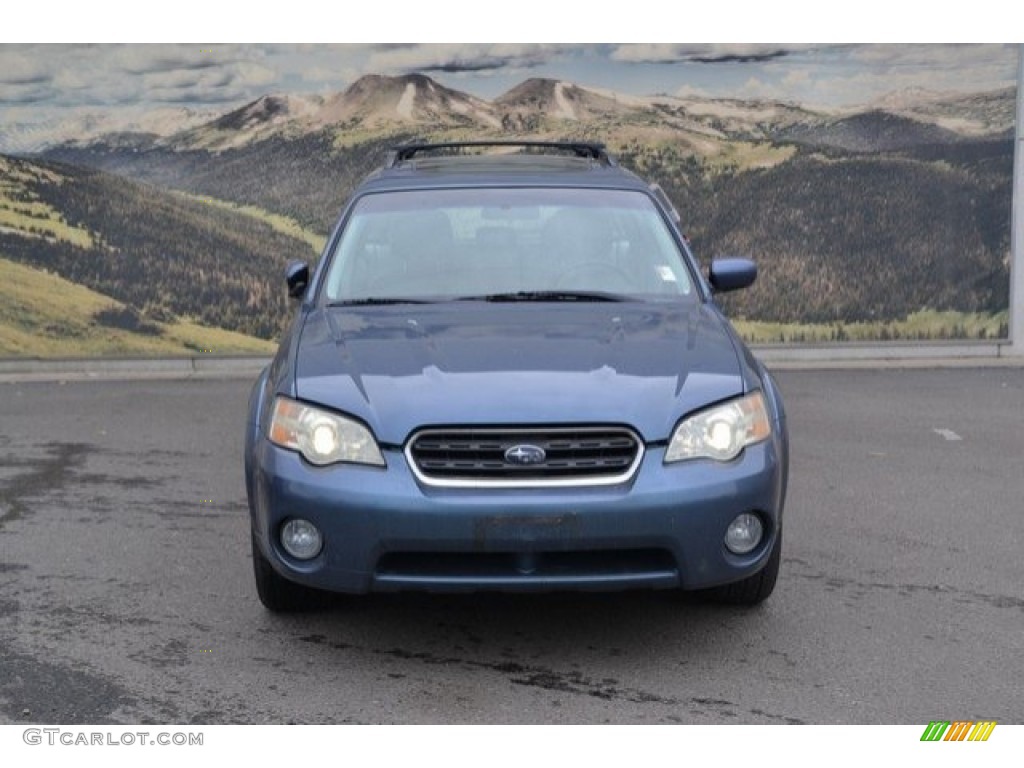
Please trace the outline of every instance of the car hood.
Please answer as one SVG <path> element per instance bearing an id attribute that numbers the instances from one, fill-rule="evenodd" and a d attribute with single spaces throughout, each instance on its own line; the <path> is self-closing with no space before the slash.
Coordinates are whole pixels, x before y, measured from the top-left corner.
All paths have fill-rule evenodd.
<path id="1" fill-rule="evenodd" d="M 305 320 L 296 360 L 295 387 L 297 397 L 354 415 L 368 424 L 380 442 L 400 446 L 415 429 L 428 425 L 623 424 L 633 427 L 646 441 L 667 440 L 680 416 L 744 391 L 736 349 L 717 314 L 705 306 L 618 303 L 598 304 L 463 304 L 314 309 Z"/>

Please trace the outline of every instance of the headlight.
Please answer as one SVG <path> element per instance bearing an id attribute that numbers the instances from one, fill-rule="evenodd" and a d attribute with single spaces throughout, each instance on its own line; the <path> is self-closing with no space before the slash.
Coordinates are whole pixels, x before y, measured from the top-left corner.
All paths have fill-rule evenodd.
<path id="1" fill-rule="evenodd" d="M 745 447 L 767 439 L 771 433 L 770 421 L 762 393 L 755 392 L 746 396 L 708 409 L 690 416 L 679 423 L 673 434 L 664 459 L 666 463 L 699 458 L 707 458 L 719 461 L 728 461 L 738 456 Z"/>
<path id="2" fill-rule="evenodd" d="M 360 423 L 335 413 L 279 396 L 275 400 L 269 433 L 270 441 L 279 446 L 297 451 L 308 461 L 317 465 L 325 465 L 343 462 L 385 466 L 385 462 L 374 438 L 368 429 Z"/>

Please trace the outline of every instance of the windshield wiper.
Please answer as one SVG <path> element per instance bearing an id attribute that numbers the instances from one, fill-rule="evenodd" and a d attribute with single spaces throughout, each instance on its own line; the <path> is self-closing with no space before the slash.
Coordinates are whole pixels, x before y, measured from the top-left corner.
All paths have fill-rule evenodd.
<path id="1" fill-rule="evenodd" d="M 462 301 L 513 302 L 616 302 L 625 301 L 626 297 L 611 293 L 596 291 L 547 290 L 549 291 L 522 291 L 490 294 L 477 296 L 470 296 L 458 297 Z"/>
<path id="2" fill-rule="evenodd" d="M 429 300 L 406 297 L 366 297 L 354 299 L 333 301 L 328 303 L 326 306 L 331 308 L 336 307 L 359 306 L 411 304 L 428 304 L 433 302 Z"/>

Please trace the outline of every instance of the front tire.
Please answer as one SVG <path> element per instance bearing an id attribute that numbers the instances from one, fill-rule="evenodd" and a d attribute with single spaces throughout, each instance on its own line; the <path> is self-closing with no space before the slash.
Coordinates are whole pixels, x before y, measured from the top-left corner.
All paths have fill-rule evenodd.
<path id="1" fill-rule="evenodd" d="M 275 613 L 283 613 L 316 610 L 325 607 L 328 603 L 328 593 L 293 582 L 279 575 L 261 551 L 255 533 L 251 534 L 254 575 L 259 599 L 266 609 Z"/>
<path id="2" fill-rule="evenodd" d="M 714 601 L 721 603 L 736 605 L 753 606 L 758 605 L 770 596 L 774 590 L 778 575 L 781 561 L 782 535 L 780 530 L 767 563 L 759 572 L 743 580 L 708 590 L 707 596 Z"/>

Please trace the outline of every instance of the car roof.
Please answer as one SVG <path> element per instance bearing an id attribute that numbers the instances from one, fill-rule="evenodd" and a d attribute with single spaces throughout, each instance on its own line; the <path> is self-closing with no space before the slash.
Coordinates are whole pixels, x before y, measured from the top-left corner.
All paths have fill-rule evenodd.
<path id="1" fill-rule="evenodd" d="M 497 142 L 454 142 L 439 144 L 418 144 L 395 148 L 388 164 L 364 180 L 356 192 L 363 193 L 434 188 L 470 187 L 524 187 L 537 186 L 629 189 L 650 192 L 650 186 L 634 174 L 618 165 L 602 145 L 579 142 Z M 459 153 L 465 150 L 475 151 L 487 147 L 499 148 L 497 152 L 469 154 Z"/>

